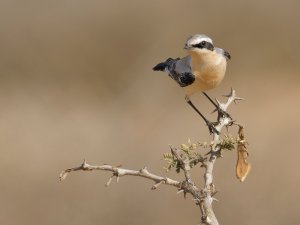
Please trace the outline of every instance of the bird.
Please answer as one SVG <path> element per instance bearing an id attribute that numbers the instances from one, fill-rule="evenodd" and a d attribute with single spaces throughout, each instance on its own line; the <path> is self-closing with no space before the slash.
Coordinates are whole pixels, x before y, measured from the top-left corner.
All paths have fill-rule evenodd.
<path id="1" fill-rule="evenodd" d="M 216 88 L 222 81 L 225 75 L 227 64 L 227 62 L 232 58 L 228 51 L 215 47 L 211 38 L 204 34 L 196 34 L 189 37 L 184 44 L 184 49 L 187 50 L 187 56 L 180 58 L 169 58 L 153 67 L 153 71 L 162 71 L 167 73 L 178 85 L 184 89 L 186 102 L 202 117 L 209 129 L 210 133 L 219 133 L 214 126 L 195 106 L 190 100 L 190 96 L 196 93 L 201 92 L 211 101 L 221 115 L 227 115 L 206 93 L 205 91 Z"/>

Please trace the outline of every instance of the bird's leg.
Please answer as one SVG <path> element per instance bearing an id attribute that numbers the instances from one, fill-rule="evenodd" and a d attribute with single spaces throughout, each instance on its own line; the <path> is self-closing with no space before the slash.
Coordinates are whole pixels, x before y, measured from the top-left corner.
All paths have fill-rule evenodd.
<path id="1" fill-rule="evenodd" d="M 216 109 L 218 112 L 219 116 L 231 118 L 229 119 L 233 119 L 232 118 L 229 113 L 228 113 L 225 111 L 216 103 L 208 96 L 206 92 L 202 92 L 208 99 L 216 108 Z"/>
<path id="2" fill-rule="evenodd" d="M 210 134 L 214 133 L 219 134 L 221 133 L 214 127 L 214 126 L 212 122 L 211 122 L 207 119 L 206 118 L 195 106 L 191 101 L 189 98 L 189 96 L 186 96 L 185 99 L 188 104 L 200 115 L 207 125 L 209 129 Z"/>

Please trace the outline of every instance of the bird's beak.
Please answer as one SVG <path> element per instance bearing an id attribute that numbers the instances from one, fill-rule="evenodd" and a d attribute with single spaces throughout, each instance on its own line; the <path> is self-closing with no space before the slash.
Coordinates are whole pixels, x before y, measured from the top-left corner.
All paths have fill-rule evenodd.
<path id="1" fill-rule="evenodd" d="M 184 49 L 187 50 L 190 48 L 187 44 L 185 44 Z"/>
<path id="2" fill-rule="evenodd" d="M 208 47 L 206 48 L 209 50 L 214 51 L 215 47 L 214 49 L 214 45 L 209 43 Z"/>

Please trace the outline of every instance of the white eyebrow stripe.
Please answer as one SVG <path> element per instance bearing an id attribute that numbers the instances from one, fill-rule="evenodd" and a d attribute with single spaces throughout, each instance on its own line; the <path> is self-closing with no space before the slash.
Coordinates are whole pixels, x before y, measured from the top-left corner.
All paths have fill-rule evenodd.
<path id="1" fill-rule="evenodd" d="M 185 45 L 186 46 L 187 46 L 191 47 L 199 44 L 204 41 L 213 45 L 213 44 L 212 40 L 208 37 L 198 36 L 199 37 L 195 36 L 197 37 L 193 37 L 188 40 L 187 41 Z"/>
<path id="2" fill-rule="evenodd" d="M 200 38 L 198 39 L 192 40 L 191 42 L 192 46 L 194 44 L 198 44 L 202 42 L 202 41 L 206 41 L 207 42 L 212 43 L 212 40 L 209 38 Z"/>

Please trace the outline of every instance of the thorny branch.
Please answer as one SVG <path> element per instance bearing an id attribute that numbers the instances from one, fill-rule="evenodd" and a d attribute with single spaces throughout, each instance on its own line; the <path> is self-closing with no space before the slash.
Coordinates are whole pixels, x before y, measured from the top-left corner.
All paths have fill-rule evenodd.
<path id="1" fill-rule="evenodd" d="M 205 170 L 204 178 L 205 182 L 202 192 L 205 197 L 200 200 L 200 206 L 202 213 L 202 223 L 210 225 L 219 225 L 216 217 L 213 211 L 212 204 L 214 199 L 213 197 L 216 192 L 213 182 L 213 174 L 214 164 L 217 158 L 220 153 L 220 146 L 216 144 L 220 139 L 220 135 L 214 132 L 213 137 L 213 143 L 215 143 L 210 152 L 209 159 L 206 163 Z M 242 100 L 241 98 L 237 97 L 235 91 L 231 88 L 231 92 L 224 97 L 228 97 L 227 102 L 222 103 L 216 99 L 218 105 L 225 113 L 227 109 L 232 102 L 236 102 L 238 100 Z M 221 133 L 222 128 L 225 126 L 229 126 L 233 124 L 233 122 L 230 117 L 230 116 L 225 114 L 225 117 L 218 116 L 218 122 L 215 128 Z"/>
<path id="2" fill-rule="evenodd" d="M 160 184 L 164 184 L 180 188 L 181 185 L 180 182 L 169 178 L 163 177 L 151 173 L 147 170 L 147 166 L 139 170 L 133 170 L 116 167 L 109 165 L 95 166 L 87 164 L 85 160 L 84 161 L 80 166 L 72 168 L 67 169 L 62 172 L 61 171 L 60 177 L 59 175 L 60 180 L 64 180 L 70 172 L 77 171 L 88 171 L 99 170 L 108 171 L 112 172 L 112 176 L 111 176 L 105 186 L 109 186 L 114 176 L 115 177 L 118 184 L 120 177 L 128 175 L 135 176 L 143 177 L 151 180 L 155 182 L 151 189 L 153 190 L 157 188 Z"/>
<path id="3" fill-rule="evenodd" d="M 201 156 L 191 159 L 183 152 L 172 146 L 170 146 L 171 154 L 167 156 L 176 160 L 177 172 L 181 170 L 183 171 L 185 180 L 181 181 L 177 181 L 169 178 L 156 175 L 149 172 L 146 167 L 139 170 L 133 170 L 121 168 L 121 166 L 113 166 L 109 165 L 95 166 L 87 164 L 85 160 L 80 166 L 64 170 L 60 175 L 60 180 L 64 180 L 70 172 L 77 171 L 87 171 L 100 170 L 112 172 L 112 174 L 105 186 L 109 186 L 115 176 L 117 183 L 121 177 L 128 175 L 142 177 L 154 181 L 154 185 L 150 188 L 153 190 L 157 189 L 162 184 L 176 187 L 179 193 L 183 192 L 185 198 L 186 194 L 191 194 L 195 202 L 199 207 L 202 215 L 201 222 L 208 225 L 219 225 L 216 217 L 213 211 L 212 204 L 215 199 L 214 196 L 217 192 L 215 189 L 213 182 L 213 170 L 216 159 L 220 156 L 222 148 L 220 144 L 220 136 L 222 128 L 225 126 L 227 127 L 236 124 L 226 112 L 231 103 L 242 99 L 237 97 L 235 92 L 232 88 L 230 94 L 225 96 L 229 99 L 223 104 L 216 99 L 218 105 L 223 112 L 222 116 L 219 110 L 218 120 L 215 124 L 215 127 L 220 134 L 214 133 L 211 150 L 205 159 Z M 201 166 L 205 168 L 204 179 L 204 187 L 200 190 L 193 181 L 190 173 L 191 165 L 195 165 L 201 162 Z M 243 163 L 245 166 L 245 156 L 243 159 Z M 247 174 L 244 174 L 244 180 Z M 248 173 L 250 169 L 246 171 Z"/>

